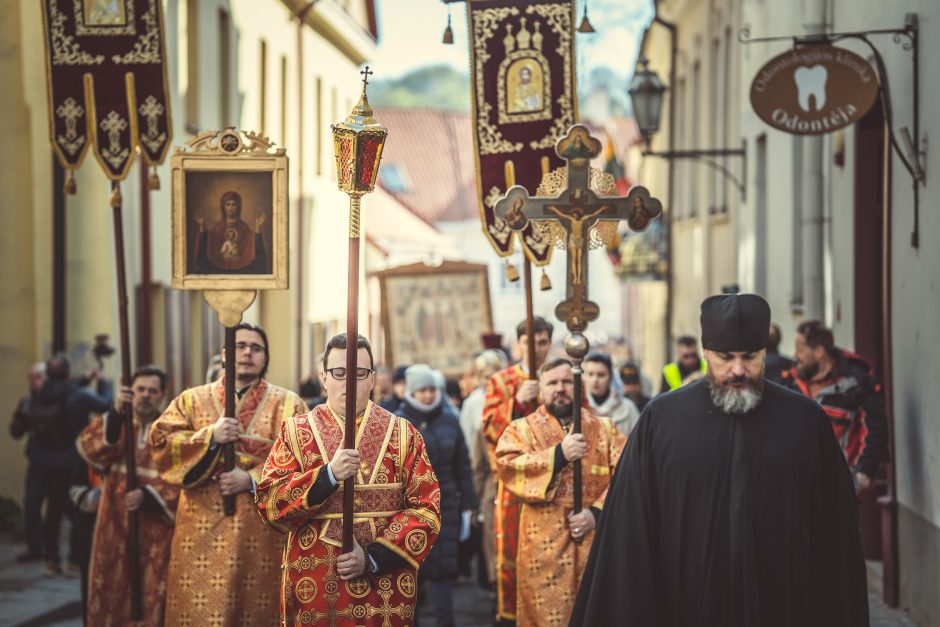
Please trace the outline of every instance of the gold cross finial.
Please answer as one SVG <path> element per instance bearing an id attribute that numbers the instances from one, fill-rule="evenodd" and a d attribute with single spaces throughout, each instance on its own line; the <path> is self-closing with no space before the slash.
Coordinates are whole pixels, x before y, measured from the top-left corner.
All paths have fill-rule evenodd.
<path id="1" fill-rule="evenodd" d="M 359 73 L 363 76 L 363 84 L 364 90 L 368 83 L 368 79 L 370 75 L 374 74 L 374 72 L 370 71 L 369 66 L 365 66 L 364 70 Z"/>

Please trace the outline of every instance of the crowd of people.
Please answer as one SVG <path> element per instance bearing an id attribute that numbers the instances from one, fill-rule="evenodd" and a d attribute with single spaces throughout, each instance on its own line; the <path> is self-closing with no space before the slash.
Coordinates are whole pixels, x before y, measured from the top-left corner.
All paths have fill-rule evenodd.
<path id="1" fill-rule="evenodd" d="M 58 353 L 29 371 L 29 393 L 16 405 L 10 434 L 28 438 L 23 562 L 45 560 L 45 575 L 80 574 L 85 622 L 89 625 L 417 624 L 417 601 L 424 598 L 440 626 L 454 625 L 454 581 L 471 576 L 492 595 L 494 625 L 619 625 L 630 614 L 641 625 L 860 625 L 860 602 L 856 498 L 872 488 L 888 442 L 881 386 L 865 359 L 835 346 L 832 332 L 819 322 L 805 322 L 796 329 L 793 360 L 779 354 L 781 333 L 762 298 L 725 294 L 702 305 L 702 335 L 678 337 L 675 361 L 664 366 L 655 399 L 650 380 L 621 348 L 590 352 L 579 365 L 566 358 L 550 322 L 538 317 L 517 327 L 513 346 L 478 352 L 464 372 L 448 378 L 431 364 L 376 364 L 368 339 L 333 336 L 297 394 L 265 379 L 271 356 L 265 330 L 243 322 L 235 330 L 236 415 L 225 416 L 223 350 L 203 384 L 168 398 L 167 375 L 158 365 L 142 366 L 117 393 L 100 373 L 74 379 L 68 357 Z M 130 518 L 136 518 L 143 615 L 133 622 L 127 538 Z M 354 480 L 353 551 L 342 551 L 343 481 Z M 356 446 L 344 446 L 347 378 L 356 377 Z M 575 370 L 582 370 L 581 432 L 573 432 Z M 63 565 L 58 536 L 63 516 L 71 520 L 70 551 Z M 125 455 L 134 451 L 137 487 L 130 490 Z M 357 351 L 357 372 L 346 372 L 346 351 Z M 234 470 L 225 470 L 225 450 L 234 448 Z"/>

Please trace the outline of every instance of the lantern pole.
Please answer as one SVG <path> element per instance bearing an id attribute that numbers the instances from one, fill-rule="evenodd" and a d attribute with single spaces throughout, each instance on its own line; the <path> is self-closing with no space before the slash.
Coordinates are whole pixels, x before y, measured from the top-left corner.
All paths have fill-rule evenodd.
<path id="1" fill-rule="evenodd" d="M 360 100 L 343 122 L 332 126 L 337 167 L 337 181 L 339 189 L 349 195 L 348 270 L 348 287 L 346 345 L 346 401 L 344 421 L 344 449 L 354 449 L 357 412 L 358 328 L 361 196 L 373 191 L 387 131 L 374 117 L 365 92 L 371 73 L 367 65 L 362 72 L 363 84 Z M 353 528 L 355 475 L 343 481 L 343 517 L 342 552 L 347 553 L 353 549 Z"/>

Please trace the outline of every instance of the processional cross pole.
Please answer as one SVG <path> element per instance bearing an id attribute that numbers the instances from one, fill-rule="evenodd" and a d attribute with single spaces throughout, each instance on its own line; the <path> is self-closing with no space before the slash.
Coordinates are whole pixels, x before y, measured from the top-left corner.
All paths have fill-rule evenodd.
<path id="1" fill-rule="evenodd" d="M 563 231 L 567 257 L 566 298 L 554 308 L 556 317 L 566 324 L 569 334 L 565 342 L 565 350 L 574 362 L 573 433 L 581 433 L 582 379 L 582 361 L 591 346 L 583 333 L 600 314 L 600 307 L 588 297 L 588 254 L 591 230 L 602 220 L 615 221 L 626 220 L 632 231 L 641 231 L 647 228 L 651 220 L 662 215 L 662 203 L 641 186 L 634 186 L 625 197 L 599 197 L 590 187 L 590 163 L 601 151 L 601 142 L 582 125 L 574 125 L 556 145 L 556 154 L 567 163 L 567 187 L 555 197 L 531 197 L 523 186 L 512 186 L 495 206 L 495 213 L 517 232 L 524 230 L 530 221 L 557 223 Z M 581 462 L 576 460 L 573 464 L 574 480 L 574 512 L 579 513 L 582 508 Z"/>
<path id="2" fill-rule="evenodd" d="M 360 233 L 360 217 L 361 197 L 373 191 L 387 133 L 387 129 L 376 120 L 367 99 L 366 89 L 369 76 L 374 73 L 367 67 L 361 72 L 363 85 L 360 100 L 343 122 L 332 125 L 337 171 L 338 188 L 349 196 L 347 338 L 346 347 L 346 401 L 343 448 L 354 449 L 357 409 L 358 331 Z M 353 545 L 353 511 L 355 475 L 344 481 L 343 512 L 343 553 L 351 552 Z"/>

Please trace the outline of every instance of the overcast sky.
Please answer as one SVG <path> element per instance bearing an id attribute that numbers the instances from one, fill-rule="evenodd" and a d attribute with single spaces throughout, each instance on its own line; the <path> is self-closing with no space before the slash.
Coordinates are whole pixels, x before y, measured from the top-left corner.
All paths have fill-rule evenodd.
<path id="1" fill-rule="evenodd" d="M 455 41 L 454 45 L 443 45 L 441 40 L 447 20 L 448 7 L 438 0 L 376 0 L 380 33 L 379 51 L 374 64 L 377 79 L 394 78 L 420 67 L 433 64 L 445 64 L 464 72 L 469 72 L 466 7 L 463 1 L 450 5 Z M 652 6 L 650 0 L 589 0 L 589 15 L 597 32 L 592 35 L 578 34 L 577 42 L 579 75 L 584 78 L 594 67 L 607 66 L 624 80 L 633 73 L 633 63 L 642 33 L 652 16 Z M 583 11 L 583 0 L 578 0 L 578 21 Z"/>

